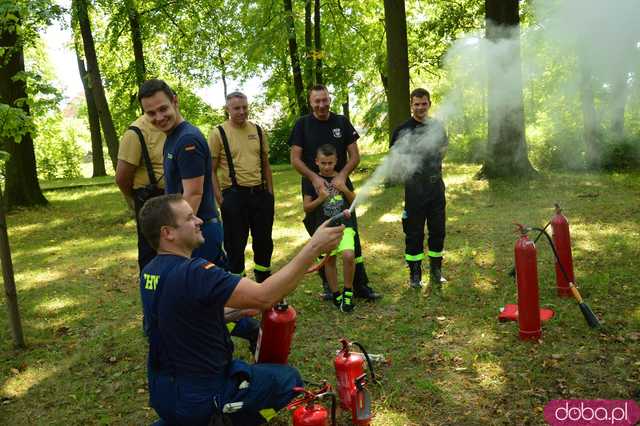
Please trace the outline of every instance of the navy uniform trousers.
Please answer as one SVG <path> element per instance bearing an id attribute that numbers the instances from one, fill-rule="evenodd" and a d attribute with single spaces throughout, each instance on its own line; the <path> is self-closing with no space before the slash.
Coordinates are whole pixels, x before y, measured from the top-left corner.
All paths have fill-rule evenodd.
<path id="1" fill-rule="evenodd" d="M 153 425 L 207 426 L 213 417 L 220 415 L 224 411 L 234 426 L 250 426 L 264 424 L 275 416 L 276 412 L 286 406 L 296 394 L 291 389 L 304 385 L 297 370 L 286 365 L 266 364 L 258 364 L 250 365 L 242 361 L 233 360 L 226 374 L 216 377 L 173 376 L 169 374 L 157 373 L 148 368 L 150 400 L 151 405 L 162 418 Z"/>

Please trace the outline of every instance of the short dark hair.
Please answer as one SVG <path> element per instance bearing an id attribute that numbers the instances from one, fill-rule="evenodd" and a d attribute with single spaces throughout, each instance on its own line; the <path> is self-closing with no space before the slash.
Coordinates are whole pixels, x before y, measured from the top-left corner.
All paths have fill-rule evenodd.
<path id="1" fill-rule="evenodd" d="M 326 91 L 328 94 L 328 90 L 326 86 L 322 84 L 316 84 L 309 88 L 308 93 L 308 98 L 310 98 L 311 93 L 314 91 Z"/>
<path id="2" fill-rule="evenodd" d="M 157 251 L 159 244 L 161 227 L 166 226 L 176 226 L 176 219 L 171 205 L 183 200 L 182 194 L 168 194 L 151 198 L 145 202 L 138 215 L 138 218 L 142 234 L 152 248 Z"/>
<path id="3" fill-rule="evenodd" d="M 316 157 L 321 154 L 325 156 L 330 156 L 334 155 L 337 156 L 337 151 L 334 145 L 330 144 L 323 144 L 317 149 L 316 153 Z"/>
<path id="4" fill-rule="evenodd" d="M 151 97 L 156 93 L 160 91 L 164 92 L 168 97 L 169 99 L 173 99 L 176 94 L 166 82 L 162 80 L 158 79 L 149 79 L 144 82 L 140 87 L 138 93 L 138 99 L 140 103 L 143 98 Z"/>
<path id="5" fill-rule="evenodd" d="M 239 91 L 235 91 L 226 95 L 226 98 L 225 98 L 227 101 L 233 98 L 238 98 L 247 99 L 247 96 L 243 93 Z"/>
<path id="6" fill-rule="evenodd" d="M 429 91 L 423 88 L 416 88 L 411 92 L 410 97 L 410 101 L 412 102 L 414 97 L 427 97 L 428 101 L 431 102 L 430 95 Z"/>

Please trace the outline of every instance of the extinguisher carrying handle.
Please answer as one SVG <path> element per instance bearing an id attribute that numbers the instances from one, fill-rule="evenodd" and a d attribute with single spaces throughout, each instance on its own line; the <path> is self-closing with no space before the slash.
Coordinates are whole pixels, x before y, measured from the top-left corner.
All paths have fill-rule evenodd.
<path id="1" fill-rule="evenodd" d="M 373 365 L 369 356 L 365 348 L 358 342 L 355 341 L 351 343 L 356 346 L 361 350 L 365 357 L 366 363 L 367 361 L 368 368 L 371 374 L 371 381 L 375 383 L 377 383 L 374 370 Z"/>
<path id="2" fill-rule="evenodd" d="M 550 226 L 551 222 L 550 220 L 542 229 L 535 238 L 534 240 L 534 244 L 536 244 L 542 235 L 545 230 Z M 510 271 L 509 271 L 508 275 L 512 277 L 515 277 L 516 273 L 516 269 L 514 265 Z M 528 228 L 528 227 L 524 225 L 519 225 L 521 226 L 516 225 L 518 226 L 518 230 L 522 229 L 523 230 L 531 229 L 532 230 L 537 230 L 540 228 Z M 522 226 L 522 228 L 519 227 Z"/>

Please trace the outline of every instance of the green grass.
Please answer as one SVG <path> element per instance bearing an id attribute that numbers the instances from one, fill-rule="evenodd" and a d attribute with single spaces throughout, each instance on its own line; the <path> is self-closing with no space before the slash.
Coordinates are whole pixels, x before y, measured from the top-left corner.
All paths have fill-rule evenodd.
<path id="1" fill-rule="evenodd" d="M 476 165 L 447 165 L 446 171 L 448 222 L 444 274 L 449 280 L 440 299 L 408 288 L 401 223 L 402 187 L 379 188 L 359 209 L 365 259 L 372 285 L 386 296 L 377 304 L 360 303 L 352 315 L 341 314 L 330 304 L 319 301 L 319 282 L 315 276 L 308 276 L 289 300 L 300 314 L 290 360 L 309 381 L 329 380 L 335 383 L 332 361 L 342 336 L 361 342 L 373 353 L 383 353 L 392 360 L 391 365 L 379 368 L 380 384 L 371 385 L 376 425 L 419 425 L 544 424 L 542 409 L 552 398 L 639 399 L 640 383 L 640 292 L 636 275 L 640 269 L 640 176 L 636 174 L 551 174 L 531 183 L 492 183 L 472 180 Z M 141 312 L 136 274 L 135 226 L 114 184 L 48 191 L 49 207 L 13 212 L 8 219 L 27 351 L 13 350 L 6 313 L 0 316 L 0 423 L 9 425 L 148 424 L 156 417 L 148 407 L 145 373 L 146 345 L 141 333 Z M 522 343 L 517 338 L 517 324 L 497 322 L 499 307 L 516 302 L 515 283 L 506 275 L 512 265 L 514 236 L 512 221 L 541 226 L 551 217 L 553 202 L 561 203 L 571 224 L 575 273 L 582 295 L 603 322 L 602 330 L 589 330 L 574 301 L 556 298 L 552 254 L 544 244 L 537 245 L 541 305 L 554 308 L 556 317 L 544 325 L 541 343 Z M 274 264 L 280 267 L 297 252 L 307 238 L 301 223 L 302 211 L 298 177 L 287 167 L 275 168 L 276 211 Z M 362 184 L 381 157 L 366 157 L 354 177 L 356 188 Z M 288 424 L 288 414 L 281 414 L 273 424 Z M 241 341 L 236 351 L 245 355 L 246 347 Z M 2 299 L 0 311 L 7 311 Z"/>

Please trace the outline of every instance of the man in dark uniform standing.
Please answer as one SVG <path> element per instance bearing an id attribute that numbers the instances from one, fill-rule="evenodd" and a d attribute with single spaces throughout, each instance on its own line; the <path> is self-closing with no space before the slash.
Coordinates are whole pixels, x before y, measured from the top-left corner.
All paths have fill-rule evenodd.
<path id="1" fill-rule="evenodd" d="M 291 164 L 302 176 L 303 181 L 308 178 L 318 194 L 322 186 L 326 185 L 326 181 L 319 175 L 315 160 L 316 153 L 319 147 L 327 143 L 333 145 L 337 152 L 337 163 L 335 169 L 339 173 L 333 178 L 333 182 L 345 184 L 349 179 L 350 174 L 358 164 L 360 159 L 357 143 L 359 135 L 350 122 L 345 116 L 332 113 L 330 109 L 331 100 L 327 88 L 322 85 L 316 85 L 309 90 L 309 103 L 313 113 L 302 117 L 295 124 L 289 139 Z M 357 221 L 354 213 L 353 218 L 356 231 L 355 242 L 356 267 L 353 286 L 354 286 L 354 296 L 371 300 L 376 300 L 382 296 L 370 287 L 364 266 L 359 234 L 357 230 Z M 323 283 L 326 300 L 332 300 L 333 297 L 323 276 Z"/>
<path id="2" fill-rule="evenodd" d="M 254 276 L 257 282 L 263 282 L 270 274 L 270 267 L 273 250 L 272 230 L 274 218 L 274 203 L 272 173 L 269 161 L 269 146 L 265 135 L 260 127 L 248 120 L 249 108 L 246 95 L 240 92 L 234 92 L 227 95 L 225 108 L 229 115 L 229 119 L 220 125 L 212 128 L 208 138 L 213 160 L 213 175 L 216 200 L 220 206 L 224 230 L 224 245 L 229 261 L 229 271 L 243 277 L 245 270 L 245 249 L 249 233 L 251 231 L 254 256 Z"/>
<path id="3" fill-rule="evenodd" d="M 212 162 L 209 148 L 205 138 L 197 128 L 183 118 L 179 111 L 177 96 L 163 80 L 151 79 L 141 85 L 138 95 L 143 111 L 152 124 L 167 135 L 164 148 L 165 193 L 181 193 L 198 217 L 203 220 L 202 232 L 206 242 L 195 251 L 193 256 L 202 257 L 222 268 L 227 268 L 226 256 L 222 248 L 223 232 L 215 203 L 212 179 Z"/>
<path id="4" fill-rule="evenodd" d="M 140 285 L 144 316 L 145 333 L 149 341 L 148 374 L 150 403 L 162 419 L 155 424 L 206 425 L 213 424 L 212 417 L 228 416 L 234 425 L 249 426 L 262 424 L 270 419 L 294 397 L 293 386 L 303 386 L 299 373 L 293 368 L 285 365 L 265 364 L 250 365 L 233 358 L 233 346 L 223 318 L 225 306 L 238 309 L 258 309 L 264 311 L 295 289 L 310 264 L 320 253 L 329 251 L 337 246 L 342 237 L 344 226 L 334 227 L 321 226 L 291 262 L 261 284 L 226 272 L 204 259 L 191 257 L 191 252 L 205 241 L 201 231 L 202 220 L 195 215 L 189 204 L 178 193 L 152 198 L 144 205 L 140 214 L 141 229 L 145 237 L 158 254 L 142 271 Z"/>
<path id="5" fill-rule="evenodd" d="M 448 145 L 448 138 L 445 130 L 440 122 L 428 116 L 431 103 L 429 91 L 418 87 L 410 95 L 412 117 L 393 131 L 391 143 L 393 149 L 401 149 L 409 148 L 421 154 L 420 164 L 413 174 L 405 181 L 405 205 L 402 218 L 403 228 L 406 236 L 405 243 L 405 258 L 410 270 L 410 285 L 414 288 L 422 288 L 422 261 L 425 257 L 424 248 L 424 235 L 425 221 L 428 229 L 428 255 L 430 263 L 430 285 L 433 290 L 440 291 L 442 283 L 446 281 L 441 272 L 444 247 L 445 229 L 445 188 L 442 176 L 442 161 Z"/>

